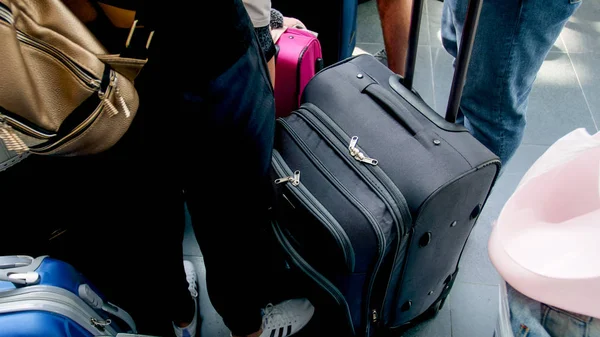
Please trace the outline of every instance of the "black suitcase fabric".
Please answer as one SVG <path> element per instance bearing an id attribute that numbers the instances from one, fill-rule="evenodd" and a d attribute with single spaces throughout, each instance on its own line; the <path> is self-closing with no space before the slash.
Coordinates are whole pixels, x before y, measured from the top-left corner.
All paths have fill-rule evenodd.
<path id="1" fill-rule="evenodd" d="M 273 165 L 274 178 L 280 192 L 278 220 L 273 225 L 276 236 L 289 258 L 290 263 L 336 304 L 347 327 L 348 334 L 370 336 L 380 330 L 399 328 L 423 314 L 430 308 L 438 309 L 448 294 L 458 271 L 458 263 L 465 244 L 500 169 L 499 159 L 481 144 L 464 127 L 447 122 L 415 95 L 400 84 L 399 76 L 395 75 L 370 55 L 362 55 L 341 62 L 320 72 L 305 88 L 302 107 L 288 117 L 278 120 Z"/>

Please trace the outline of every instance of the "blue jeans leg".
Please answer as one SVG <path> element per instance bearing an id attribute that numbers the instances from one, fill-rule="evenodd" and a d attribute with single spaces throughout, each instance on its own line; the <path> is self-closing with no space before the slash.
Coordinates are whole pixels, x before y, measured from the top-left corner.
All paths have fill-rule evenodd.
<path id="1" fill-rule="evenodd" d="M 510 310 L 511 322 L 512 329 L 515 337 L 600 337 L 600 320 L 596 318 L 570 312 L 538 302 L 523 295 L 507 284 L 507 293 Z"/>
<path id="2" fill-rule="evenodd" d="M 507 163 L 522 141 L 526 120 L 525 116 L 527 109 L 529 94 L 536 76 L 547 54 L 558 37 L 564 25 L 580 4 L 578 0 L 484 0 L 471 60 L 462 98 L 459 120 L 471 131 L 473 135 L 493 152 L 499 156 L 503 163 Z M 456 58 L 459 47 L 461 34 L 468 4 L 468 0 L 445 0 L 442 19 L 442 42 L 446 50 Z"/>

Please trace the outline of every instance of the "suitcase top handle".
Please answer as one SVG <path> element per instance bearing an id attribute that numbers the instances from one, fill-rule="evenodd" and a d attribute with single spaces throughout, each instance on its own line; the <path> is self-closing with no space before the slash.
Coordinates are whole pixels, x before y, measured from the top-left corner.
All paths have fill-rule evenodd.
<path id="1" fill-rule="evenodd" d="M 362 91 L 378 102 L 399 122 L 414 136 L 415 135 L 424 128 L 423 126 L 406 107 L 396 103 L 397 99 L 392 94 L 377 83 L 372 83 L 363 89 Z"/>
<path id="2" fill-rule="evenodd" d="M 0 281 L 5 281 L 17 284 L 28 285 L 37 283 L 39 280 L 39 274 L 35 271 L 39 267 L 46 256 L 42 256 L 34 259 L 34 258 L 27 256 L 4 256 L 0 258 Z"/>

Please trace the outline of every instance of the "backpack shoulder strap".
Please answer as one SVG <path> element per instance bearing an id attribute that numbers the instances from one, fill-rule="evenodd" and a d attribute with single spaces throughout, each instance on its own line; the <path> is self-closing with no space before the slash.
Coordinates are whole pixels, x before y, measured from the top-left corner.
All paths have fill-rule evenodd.
<path id="1" fill-rule="evenodd" d="M 125 57 L 139 59 L 146 59 L 148 54 L 148 50 L 150 46 L 156 27 L 155 11 L 151 9 L 152 3 L 150 0 L 136 0 L 136 12 L 135 19 L 132 25 L 124 48 L 121 53 L 121 57 Z"/>

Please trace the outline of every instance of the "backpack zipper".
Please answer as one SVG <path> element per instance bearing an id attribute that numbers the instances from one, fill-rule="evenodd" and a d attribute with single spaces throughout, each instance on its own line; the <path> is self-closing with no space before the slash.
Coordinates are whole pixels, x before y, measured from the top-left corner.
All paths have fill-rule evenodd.
<path id="1" fill-rule="evenodd" d="M 77 64 L 67 56 L 55 47 L 43 41 L 37 39 L 14 27 L 14 22 L 12 13 L 8 7 L 1 3 L 0 4 L 0 19 L 12 26 L 16 32 L 17 40 L 24 44 L 28 45 L 33 48 L 50 56 L 61 63 L 66 67 L 82 82 L 92 90 L 99 90 L 101 85 L 101 80 L 95 77 L 82 67 Z"/>
<path id="2" fill-rule="evenodd" d="M 41 154 L 51 151 L 71 140 L 79 135 L 86 130 L 87 130 L 90 125 L 95 122 L 99 115 L 106 109 L 108 110 L 111 115 L 115 115 L 119 112 L 110 101 L 108 98 L 114 92 L 119 90 L 115 88 L 117 80 L 116 73 L 112 70 L 110 70 L 110 81 L 105 91 L 98 91 L 98 97 L 100 102 L 93 112 L 83 121 L 80 123 L 66 135 L 54 142 L 45 146 L 30 148 L 30 152 Z"/>
<path id="3" fill-rule="evenodd" d="M 49 140 L 57 136 L 56 132 L 41 129 L 11 116 L 6 111 L 0 110 L 0 140 L 4 141 L 10 149 L 20 152 L 29 151 L 40 154 L 50 151 L 76 137 L 84 131 L 94 122 L 105 108 L 112 117 L 120 112 L 124 112 L 126 117 L 130 117 L 131 113 L 117 86 L 117 77 L 114 71 L 110 70 L 109 82 L 103 90 L 103 81 L 75 62 L 55 47 L 43 41 L 37 39 L 14 27 L 18 41 L 50 57 L 64 65 L 82 84 L 98 94 L 98 103 L 93 112 L 73 129 L 56 141 L 50 144 L 27 146 L 15 131 L 19 132 L 40 140 Z M 0 3 L 0 20 L 12 25 L 14 24 L 12 12 L 6 5 Z M 116 101 L 118 108 L 111 102 L 111 94 Z"/>
<path id="4" fill-rule="evenodd" d="M 2 3 L 0 1 L 0 20 L 1 20 L 9 24 L 9 25 L 13 25 L 14 23 L 12 15 L 12 13 L 8 7 Z"/>
<path id="5" fill-rule="evenodd" d="M 78 65 L 67 56 L 54 47 L 42 41 L 36 39 L 26 34 L 19 30 L 16 30 L 17 39 L 22 43 L 28 45 L 33 48 L 50 56 L 60 62 L 69 69 L 71 73 L 75 75 L 80 81 L 94 91 L 100 90 L 101 80 L 93 76 L 86 70 L 82 67 Z"/>

